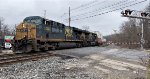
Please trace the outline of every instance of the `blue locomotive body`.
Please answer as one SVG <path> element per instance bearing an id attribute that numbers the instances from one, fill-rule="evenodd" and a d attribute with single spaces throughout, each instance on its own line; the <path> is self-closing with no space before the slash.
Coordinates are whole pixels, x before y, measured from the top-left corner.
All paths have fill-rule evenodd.
<path id="1" fill-rule="evenodd" d="M 46 50 L 59 48 L 64 47 L 79 47 L 95 45 L 97 44 L 96 38 L 97 40 L 97 35 L 94 33 L 84 30 L 79 29 L 74 27 L 70 27 L 58 22 L 46 19 L 39 16 L 29 16 L 31 17 L 26 17 L 23 22 L 23 23 L 18 26 L 17 26 L 16 30 L 21 29 L 27 29 L 23 31 L 18 30 L 20 31 L 16 32 L 16 39 L 14 39 L 13 46 L 14 51 L 21 50 L 23 50 L 23 52 L 29 52 L 33 50 L 34 51 Z M 32 29 L 34 28 L 35 30 Z M 27 50 L 29 51 L 26 51 Z"/>

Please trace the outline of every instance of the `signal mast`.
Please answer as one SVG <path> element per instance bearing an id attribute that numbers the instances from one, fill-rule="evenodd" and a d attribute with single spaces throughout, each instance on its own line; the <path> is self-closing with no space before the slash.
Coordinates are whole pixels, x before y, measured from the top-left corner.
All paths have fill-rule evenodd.
<path id="1" fill-rule="evenodd" d="M 135 18 L 145 20 L 150 20 L 150 13 L 149 12 L 145 12 L 133 10 L 128 9 L 126 10 L 121 12 L 123 18 L 124 17 Z M 150 65 L 150 59 L 149 57 L 148 62 L 146 66 L 146 79 L 149 79 L 149 71 L 150 67 L 149 69 Z M 145 42 L 143 35 L 144 30 L 143 29 L 143 25 L 142 23 L 141 37 L 141 49 L 143 49 L 143 46 Z M 133 12 L 135 12 L 135 15 L 133 15 Z M 138 15 L 139 15 L 139 16 L 138 17 Z"/>
<path id="2" fill-rule="evenodd" d="M 150 20 L 150 13 L 148 12 L 139 11 L 127 9 L 121 12 L 122 16 L 122 17 L 126 17 L 139 19 L 146 20 Z M 143 51 L 143 46 L 145 42 L 143 35 L 144 29 L 143 28 L 143 24 L 142 24 L 141 37 L 141 41 L 140 39 L 141 44 L 140 42 L 141 48 Z M 133 15 L 133 13 L 134 13 L 134 14 Z"/>

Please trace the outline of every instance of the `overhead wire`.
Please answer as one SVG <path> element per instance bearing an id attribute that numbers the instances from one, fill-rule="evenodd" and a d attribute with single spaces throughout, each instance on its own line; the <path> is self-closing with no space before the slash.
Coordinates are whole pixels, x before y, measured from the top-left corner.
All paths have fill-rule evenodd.
<path id="1" fill-rule="evenodd" d="M 105 6 L 103 7 L 95 10 L 93 10 L 89 12 L 89 11 L 87 12 L 73 16 L 70 17 L 78 17 L 78 16 L 82 16 L 82 15 L 90 14 L 95 12 L 100 12 L 100 11 L 103 11 L 106 10 L 107 8 L 110 8 L 111 9 L 113 7 L 114 9 L 115 5 L 118 5 L 119 4 L 121 5 L 123 2 L 126 2 L 131 0 L 123 0 L 113 4 L 111 5 Z M 132 2 L 132 1 L 131 1 Z M 113 6 L 114 6 L 114 7 Z"/>
<path id="2" fill-rule="evenodd" d="M 92 1 L 88 3 L 81 5 L 78 7 L 71 9 L 71 11 L 74 11 L 85 7 L 93 4 L 99 1 L 100 0 L 96 0 Z"/>
<path id="3" fill-rule="evenodd" d="M 119 8 L 108 11 L 97 14 L 85 17 L 81 18 L 77 18 L 70 21 L 73 21 L 80 20 L 94 17 L 98 16 L 112 12 L 122 9 L 128 7 L 136 5 L 144 2 L 148 0 L 143 0 L 132 4 L 121 7 L 119 7 Z"/>
<path id="4" fill-rule="evenodd" d="M 83 17 L 81 16 L 89 14 L 93 15 L 93 13 L 98 12 L 108 11 L 106 10 L 109 9 L 113 9 L 117 7 L 117 8 L 123 5 L 132 3 L 138 0 L 131 1 L 129 0 L 123 0 L 118 2 L 117 2 L 107 6 L 105 6 L 101 8 L 88 12 L 82 14 L 74 15 L 76 16 L 71 16 L 71 18 L 75 18 L 80 16 Z M 66 18 L 65 20 L 67 20 Z M 129 1 L 129 2 L 128 3 L 128 1 Z"/>
<path id="5" fill-rule="evenodd" d="M 83 11 L 93 7 L 94 6 L 96 6 L 104 3 L 109 0 L 105 0 L 101 2 L 99 2 L 95 4 L 90 5 L 84 8 L 79 9 L 78 11 Z M 71 13 L 73 13 L 72 11 Z"/>
<path id="6" fill-rule="evenodd" d="M 101 2 L 99 2 L 99 0 L 95 0 L 95 1 L 93 1 L 86 4 L 80 6 L 72 9 L 70 11 L 72 11 L 70 12 L 71 14 L 75 13 L 74 11 L 83 11 L 87 9 L 102 3 L 101 4 L 107 1 L 106 0 Z M 64 16 L 68 14 L 69 14 L 67 11 L 66 13 L 63 13 L 63 15 L 60 16 L 62 18 Z M 97 4 L 96 2 L 98 2 Z M 96 4 L 95 3 L 96 3 Z M 95 4 L 95 5 L 94 4 Z"/>

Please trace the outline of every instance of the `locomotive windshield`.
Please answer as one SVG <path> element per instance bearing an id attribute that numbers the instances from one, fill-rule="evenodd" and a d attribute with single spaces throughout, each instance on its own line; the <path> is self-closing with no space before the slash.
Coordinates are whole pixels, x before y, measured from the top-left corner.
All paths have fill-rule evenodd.
<path id="1" fill-rule="evenodd" d="M 42 19 L 40 18 L 36 18 L 31 17 L 24 19 L 24 22 L 33 23 L 38 24 L 36 25 L 42 24 Z"/>

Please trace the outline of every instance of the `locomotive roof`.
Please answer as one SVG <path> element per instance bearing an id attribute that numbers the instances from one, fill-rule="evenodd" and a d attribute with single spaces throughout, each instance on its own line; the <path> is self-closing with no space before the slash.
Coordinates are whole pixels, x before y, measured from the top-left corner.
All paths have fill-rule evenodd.
<path id="1" fill-rule="evenodd" d="M 27 17 L 23 20 L 30 19 L 37 18 L 42 19 L 42 17 L 38 16 L 31 16 Z"/>
<path id="2" fill-rule="evenodd" d="M 25 21 L 26 19 L 33 19 L 33 18 L 37 18 L 37 19 L 45 19 L 46 21 L 52 21 L 57 23 L 59 23 L 59 22 L 55 21 L 44 18 L 40 16 L 29 16 L 29 17 L 27 17 L 24 19 Z M 74 30 L 81 31 L 86 33 L 92 33 L 92 32 L 90 32 L 86 30 L 83 30 L 75 27 L 72 27 Z M 63 23 L 60 23 L 60 24 L 63 24 L 64 25 Z M 93 33 L 94 35 L 95 33 Z M 66 25 L 65 25 L 66 26 Z"/>
<path id="3" fill-rule="evenodd" d="M 59 23 L 59 22 L 52 20 L 47 19 L 40 16 L 31 16 L 27 17 L 23 20 L 30 19 L 36 18 L 39 19 L 45 19 L 47 21 L 51 21 Z M 61 22 L 60 24 L 62 24 Z"/>

